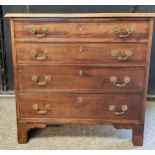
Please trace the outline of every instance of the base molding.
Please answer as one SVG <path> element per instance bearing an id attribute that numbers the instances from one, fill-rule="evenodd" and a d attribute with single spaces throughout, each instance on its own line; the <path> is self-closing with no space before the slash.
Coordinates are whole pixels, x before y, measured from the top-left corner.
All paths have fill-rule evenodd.
<path id="1" fill-rule="evenodd" d="M 17 123 L 18 137 L 18 143 L 20 144 L 24 144 L 28 142 L 28 132 L 30 129 L 37 128 L 45 128 L 46 126 L 46 124 L 41 123 L 43 124 L 37 123 Z"/>
<path id="2" fill-rule="evenodd" d="M 144 124 L 126 124 L 116 123 L 112 123 L 113 126 L 117 129 L 121 129 L 123 128 L 128 129 L 132 129 L 132 142 L 134 146 L 142 146 L 143 144 L 143 136 L 144 128 Z M 19 122 L 17 123 L 18 135 L 18 143 L 20 144 L 24 144 L 28 142 L 28 132 L 30 129 L 37 128 L 46 128 L 48 124 L 49 125 L 51 124 L 45 123 L 37 123 Z"/>

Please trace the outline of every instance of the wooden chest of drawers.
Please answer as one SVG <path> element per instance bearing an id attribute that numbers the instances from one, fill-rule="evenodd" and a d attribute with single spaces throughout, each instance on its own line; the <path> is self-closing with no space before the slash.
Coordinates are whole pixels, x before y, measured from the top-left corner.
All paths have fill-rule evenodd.
<path id="1" fill-rule="evenodd" d="M 133 130 L 132 140 L 134 145 L 143 145 L 143 137 L 144 121 L 148 78 L 153 26 L 153 18 L 154 14 L 135 14 L 126 13 L 122 14 L 48 14 L 44 15 L 38 14 L 9 14 L 11 26 L 12 41 L 14 68 L 14 72 L 16 95 L 17 122 L 18 132 L 18 143 L 27 143 L 27 131 L 32 128 L 42 128 L 49 124 L 111 124 L 118 128 L 128 128 Z"/>

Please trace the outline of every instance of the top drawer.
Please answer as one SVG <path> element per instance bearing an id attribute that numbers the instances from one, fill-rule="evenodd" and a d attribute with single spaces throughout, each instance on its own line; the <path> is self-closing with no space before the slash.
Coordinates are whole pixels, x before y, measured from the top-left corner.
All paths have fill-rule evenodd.
<path id="1" fill-rule="evenodd" d="M 96 42 L 101 42 L 105 41 L 109 42 L 126 41 L 147 41 L 148 39 L 148 28 L 149 30 L 148 21 L 146 20 L 125 20 L 101 18 L 100 20 L 92 18 L 88 20 L 89 19 L 74 19 L 66 21 L 68 19 L 53 19 L 51 18 L 47 19 L 42 18 L 38 19 L 34 18 L 29 18 L 31 19 L 15 19 L 15 38 L 19 41 L 50 41 L 54 42 L 75 41 L 81 42 L 85 41 L 85 42 L 89 41 Z"/>

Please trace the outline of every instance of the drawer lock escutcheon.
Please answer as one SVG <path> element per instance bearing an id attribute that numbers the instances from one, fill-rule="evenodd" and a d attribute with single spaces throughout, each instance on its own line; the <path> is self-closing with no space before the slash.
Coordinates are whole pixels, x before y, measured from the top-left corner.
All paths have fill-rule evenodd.
<path id="1" fill-rule="evenodd" d="M 79 76 L 82 76 L 83 74 L 83 70 L 80 69 L 79 72 Z"/>
<path id="2" fill-rule="evenodd" d="M 77 98 L 78 102 L 78 103 L 82 103 L 83 101 L 83 97 L 79 97 Z"/>
<path id="3" fill-rule="evenodd" d="M 116 76 L 112 76 L 111 75 L 110 80 L 116 87 L 125 87 L 129 82 L 130 84 L 131 79 L 130 81 L 130 77 L 126 76 L 124 78 L 124 82 L 122 83 L 117 83 L 117 77 Z"/>
<path id="4" fill-rule="evenodd" d="M 116 105 L 110 105 L 109 107 L 109 111 L 110 111 L 115 115 L 122 115 L 128 110 L 128 106 L 127 105 L 123 105 L 121 106 L 121 110 L 117 110 L 115 106 Z"/>
<path id="5" fill-rule="evenodd" d="M 39 86 L 42 86 L 47 85 L 50 80 L 51 80 L 51 76 L 49 75 L 45 75 L 44 80 L 44 81 L 39 82 L 39 77 L 37 75 L 33 75 L 32 77 L 32 81 L 37 82 L 35 83 Z"/>
<path id="6" fill-rule="evenodd" d="M 39 114 L 45 114 L 51 109 L 50 104 L 46 104 L 45 106 L 45 110 L 40 110 L 39 105 L 37 104 L 33 104 L 32 109 L 33 107 L 33 110 L 37 112 Z"/>
<path id="7" fill-rule="evenodd" d="M 84 50 L 84 46 L 80 46 L 79 49 L 80 52 L 83 52 Z"/>
<path id="8" fill-rule="evenodd" d="M 116 27 L 113 28 L 113 33 L 115 34 L 120 38 L 126 38 L 130 36 L 131 36 L 131 35 L 134 31 L 132 27 L 130 26 L 128 26 L 126 30 L 127 31 L 121 31 L 120 28 Z"/>
<path id="9" fill-rule="evenodd" d="M 81 23 L 78 27 L 78 28 L 80 32 L 84 31 L 84 27 Z"/>
<path id="10" fill-rule="evenodd" d="M 124 56 L 123 56 L 118 52 L 120 51 L 114 50 L 111 51 L 111 56 L 115 58 L 119 61 L 124 61 L 129 59 L 130 56 L 131 58 L 132 52 L 130 50 L 126 50 L 124 53 Z"/>
<path id="11" fill-rule="evenodd" d="M 45 52 L 41 55 L 43 56 L 39 56 L 38 51 L 36 49 L 32 49 L 31 51 L 31 55 L 32 59 L 39 60 L 46 60 L 48 55 L 47 56 L 48 52 L 47 51 L 43 51 Z"/>

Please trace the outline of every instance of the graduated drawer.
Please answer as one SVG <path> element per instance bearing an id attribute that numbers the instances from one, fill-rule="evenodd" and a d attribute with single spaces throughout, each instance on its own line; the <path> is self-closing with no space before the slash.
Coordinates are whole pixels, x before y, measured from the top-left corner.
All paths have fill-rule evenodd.
<path id="1" fill-rule="evenodd" d="M 142 98 L 140 95 L 122 95 L 124 94 L 115 95 L 105 94 L 107 95 L 97 94 L 52 94 L 46 93 L 48 94 L 35 94 L 19 96 L 19 102 L 20 114 L 21 118 L 69 118 L 98 119 L 113 119 L 117 120 L 126 119 L 137 120 L 141 118 L 141 114 Z"/>
<path id="2" fill-rule="evenodd" d="M 109 64 L 117 63 L 124 64 L 122 63 L 137 64 L 141 64 L 145 63 L 146 60 L 147 44 L 125 43 L 105 43 L 107 44 L 101 43 L 91 43 L 93 44 L 85 43 L 38 43 L 40 44 L 34 43 L 18 43 L 16 44 L 17 58 L 17 63 L 20 64 L 35 64 L 39 65 L 46 64 L 46 65 L 53 64 L 82 64 L 80 63 L 87 64 Z"/>
<path id="3" fill-rule="evenodd" d="M 88 41 L 93 39 L 93 41 L 101 40 L 104 41 L 129 41 L 127 40 L 133 41 L 148 40 L 148 28 L 149 30 L 148 21 L 146 20 L 130 20 L 112 19 L 108 18 L 94 19 L 89 19 L 84 20 L 84 19 L 79 20 L 78 18 L 77 22 L 75 17 L 72 22 L 72 20 L 68 21 L 64 19 L 62 19 L 55 21 L 51 18 L 52 19 L 34 19 L 28 18 L 30 19 L 19 19 L 21 20 L 15 19 L 15 37 L 16 39 L 20 39 L 23 41 L 33 40 L 38 41 L 44 40 L 53 41 L 64 41 L 60 38 L 63 38 L 64 40 L 83 41 L 78 39 L 79 38 L 88 39 Z"/>
<path id="4" fill-rule="evenodd" d="M 143 91 L 145 73 L 143 68 L 108 68 L 86 67 L 59 67 L 41 68 L 37 67 L 39 68 L 26 68 L 20 69 L 18 70 L 19 90 L 22 91 L 34 92 L 35 91 L 62 91 L 67 90 L 74 91 L 78 90 L 107 91 Z"/>

